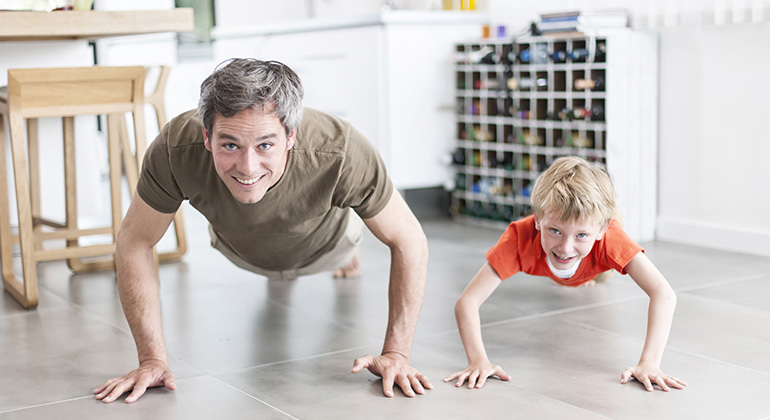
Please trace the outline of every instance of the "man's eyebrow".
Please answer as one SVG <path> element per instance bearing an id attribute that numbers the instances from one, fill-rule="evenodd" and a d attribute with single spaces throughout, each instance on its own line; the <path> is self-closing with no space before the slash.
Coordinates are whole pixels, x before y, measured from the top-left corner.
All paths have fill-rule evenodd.
<path id="1" fill-rule="evenodd" d="M 234 141 L 236 141 L 240 140 L 239 138 L 233 135 L 226 133 L 219 133 L 219 137 L 223 139 Z M 259 142 L 270 139 L 278 138 L 277 134 L 273 133 L 269 134 L 259 137 L 258 136 L 255 140 Z"/>

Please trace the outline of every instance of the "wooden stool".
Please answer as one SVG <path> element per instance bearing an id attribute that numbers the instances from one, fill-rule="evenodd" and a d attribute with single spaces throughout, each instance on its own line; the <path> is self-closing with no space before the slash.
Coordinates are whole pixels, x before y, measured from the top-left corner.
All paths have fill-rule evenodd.
<path id="1" fill-rule="evenodd" d="M 125 121 L 125 112 L 133 113 L 136 152 L 124 149 L 123 158 L 127 173 L 135 180 L 146 148 L 144 113 L 144 67 L 96 67 L 79 68 L 15 69 L 8 70 L 7 100 L 0 99 L 0 113 L 8 116 L 19 225 L 19 235 L 11 234 L 3 120 L 0 116 L 0 259 L 5 289 L 25 308 L 35 308 L 38 302 L 36 262 L 67 259 L 71 268 L 79 270 L 114 268 L 115 239 L 122 220 L 121 183 L 120 120 Z M 78 229 L 76 204 L 74 116 L 107 114 L 112 224 L 105 228 Z M 61 223 L 43 219 L 40 215 L 40 191 L 37 128 L 36 119 L 43 117 L 62 117 L 64 134 L 65 203 L 66 221 Z M 112 234 L 112 244 L 79 246 L 78 237 Z M 12 245 L 19 242 L 21 253 L 22 280 L 17 279 L 14 272 Z M 66 239 L 66 247 L 57 249 L 43 249 L 42 242 L 53 239 Z M 98 256 L 110 256 L 107 260 L 87 262 L 80 259 Z M 24 139 L 24 119 L 28 121 L 27 143 Z M 42 226 L 49 226 L 54 231 L 42 231 Z M 129 182 L 132 194 L 136 185 Z"/>
<path id="2" fill-rule="evenodd" d="M 145 96 L 145 102 L 153 107 L 159 132 L 167 124 L 167 117 L 165 105 L 165 91 L 171 69 L 167 66 L 160 66 L 160 71 L 158 79 L 153 92 Z M 187 248 L 186 234 L 185 232 L 182 208 L 180 207 L 176 213 L 173 222 L 177 247 L 174 251 L 158 253 L 159 262 L 168 262 L 179 261 L 186 252 Z M 124 153 L 124 164 L 126 167 L 126 176 L 129 187 L 129 192 L 133 198 L 134 188 L 138 181 L 139 169 L 136 164 L 141 162 L 135 155 L 133 159 L 125 159 L 132 148 L 125 123 L 125 119 L 121 119 L 120 124 L 121 142 Z"/>

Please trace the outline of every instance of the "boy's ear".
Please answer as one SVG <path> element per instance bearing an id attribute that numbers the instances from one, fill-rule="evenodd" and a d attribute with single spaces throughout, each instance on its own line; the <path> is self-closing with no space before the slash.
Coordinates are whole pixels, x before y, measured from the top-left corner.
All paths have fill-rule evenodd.
<path id="1" fill-rule="evenodd" d="M 600 232 L 598 236 L 597 240 L 601 240 L 602 239 L 604 234 L 608 229 L 611 222 L 611 221 L 607 223 Z"/>
<path id="2" fill-rule="evenodd" d="M 536 214 L 532 215 L 534 216 L 535 229 L 538 231 L 540 231 L 540 222 L 538 216 Z"/>

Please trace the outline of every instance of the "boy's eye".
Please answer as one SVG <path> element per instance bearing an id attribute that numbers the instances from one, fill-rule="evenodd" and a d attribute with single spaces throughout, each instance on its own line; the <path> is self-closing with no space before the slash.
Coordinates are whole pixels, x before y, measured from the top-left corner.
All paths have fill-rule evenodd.
<path id="1" fill-rule="evenodd" d="M 578 239 L 584 239 L 588 237 L 589 236 L 585 233 L 579 233 L 577 236 Z"/>
<path id="2" fill-rule="evenodd" d="M 561 232 L 558 229 L 554 228 L 550 228 L 549 231 L 553 234 L 558 234 Z"/>

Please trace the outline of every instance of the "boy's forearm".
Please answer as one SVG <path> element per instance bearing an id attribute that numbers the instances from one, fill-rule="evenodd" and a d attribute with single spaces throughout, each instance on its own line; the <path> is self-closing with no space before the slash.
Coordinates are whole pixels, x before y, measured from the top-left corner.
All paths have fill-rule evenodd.
<path id="1" fill-rule="evenodd" d="M 455 313 L 461 337 L 469 364 L 488 361 L 488 357 L 484 347 L 483 340 L 481 333 L 480 319 L 478 307 L 474 307 L 461 299 L 457 303 L 455 309 Z"/>
<path id="2" fill-rule="evenodd" d="M 669 288 L 654 295 L 650 296 L 650 302 L 648 312 L 647 333 L 639 364 L 649 364 L 659 367 L 661 362 L 665 347 L 669 336 L 676 304 L 676 294 Z"/>

